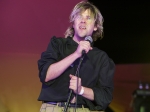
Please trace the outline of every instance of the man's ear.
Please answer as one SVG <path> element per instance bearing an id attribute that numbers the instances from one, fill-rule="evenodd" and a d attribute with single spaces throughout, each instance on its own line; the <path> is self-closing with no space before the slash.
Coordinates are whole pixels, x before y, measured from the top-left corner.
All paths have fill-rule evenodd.
<path id="1" fill-rule="evenodd" d="M 72 24 L 72 28 L 74 28 L 74 24 Z"/>
<path id="2" fill-rule="evenodd" d="M 75 22 L 71 23 L 73 28 L 74 28 L 74 23 Z"/>
<path id="3" fill-rule="evenodd" d="M 94 30 L 95 31 L 97 31 L 97 27 L 95 25 Z"/>

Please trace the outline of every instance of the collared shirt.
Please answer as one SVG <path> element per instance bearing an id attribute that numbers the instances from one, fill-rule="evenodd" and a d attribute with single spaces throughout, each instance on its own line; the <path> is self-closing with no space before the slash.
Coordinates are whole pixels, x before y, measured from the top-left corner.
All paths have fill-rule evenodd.
<path id="1" fill-rule="evenodd" d="M 92 89 L 94 93 L 94 101 L 91 101 L 79 95 L 77 101 L 78 104 L 84 104 L 88 105 L 89 109 L 92 110 L 103 110 L 111 103 L 113 96 L 113 94 L 112 96 L 114 86 L 113 84 L 113 80 L 115 68 L 115 64 L 114 63 L 108 56 L 105 52 L 95 47 L 91 50 L 86 54 L 85 55 L 80 67 L 79 72 L 79 74 L 78 74 L 82 81 L 82 86 L 87 87 Z M 38 99 L 40 101 L 62 102 L 66 102 L 70 91 L 69 86 L 70 77 L 68 76 L 71 74 L 76 74 L 76 71 L 79 64 L 80 58 L 76 59 L 60 76 L 55 79 L 45 82 L 46 73 L 49 66 L 52 64 L 61 60 L 72 53 L 77 49 L 78 45 L 71 37 L 65 38 L 56 38 L 54 35 L 51 40 L 48 46 L 46 51 L 42 53 L 41 57 L 38 61 L 39 75 L 40 80 L 42 84 L 41 92 Z"/>

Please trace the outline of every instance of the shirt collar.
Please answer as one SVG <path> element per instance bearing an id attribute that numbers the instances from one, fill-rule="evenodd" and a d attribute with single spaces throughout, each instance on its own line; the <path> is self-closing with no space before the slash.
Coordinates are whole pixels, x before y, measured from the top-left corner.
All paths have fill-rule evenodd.
<path id="1" fill-rule="evenodd" d="M 72 37 L 68 36 L 67 39 L 67 44 L 76 45 L 74 46 L 78 45 L 78 43 L 74 41 Z M 92 41 L 91 45 L 93 48 L 93 44 L 94 44 Z"/>

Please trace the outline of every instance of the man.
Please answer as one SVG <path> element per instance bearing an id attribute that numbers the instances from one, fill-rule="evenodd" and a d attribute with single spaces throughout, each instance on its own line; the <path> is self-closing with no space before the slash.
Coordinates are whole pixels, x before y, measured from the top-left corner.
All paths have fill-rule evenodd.
<path id="1" fill-rule="evenodd" d="M 38 62 L 39 74 L 40 79 L 42 83 L 42 87 L 40 95 L 38 100 L 43 102 L 41 108 L 40 112 L 61 111 L 65 110 L 68 111 L 73 111 L 75 108 L 79 111 L 96 111 L 105 110 L 112 100 L 113 84 L 113 78 L 115 67 L 114 62 L 109 58 L 105 52 L 96 48 L 91 46 L 89 41 L 85 41 L 85 38 L 91 36 L 95 42 L 99 37 L 102 38 L 103 28 L 103 18 L 99 10 L 92 4 L 84 1 L 77 4 L 74 8 L 70 16 L 71 26 L 67 30 L 65 36 L 67 38 L 57 38 L 54 36 L 48 46 L 46 51 L 42 53 L 41 58 Z M 68 100 L 68 96 L 70 96 L 69 104 L 67 109 L 66 103 Z M 72 95 L 69 95 L 70 91 L 72 91 Z"/>

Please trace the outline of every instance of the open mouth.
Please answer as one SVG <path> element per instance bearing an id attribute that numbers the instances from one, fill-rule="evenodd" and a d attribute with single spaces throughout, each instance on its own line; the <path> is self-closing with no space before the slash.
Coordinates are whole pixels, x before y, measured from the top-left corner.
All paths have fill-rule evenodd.
<path id="1" fill-rule="evenodd" d="M 84 30 L 87 28 L 84 26 L 79 26 L 79 29 Z"/>

